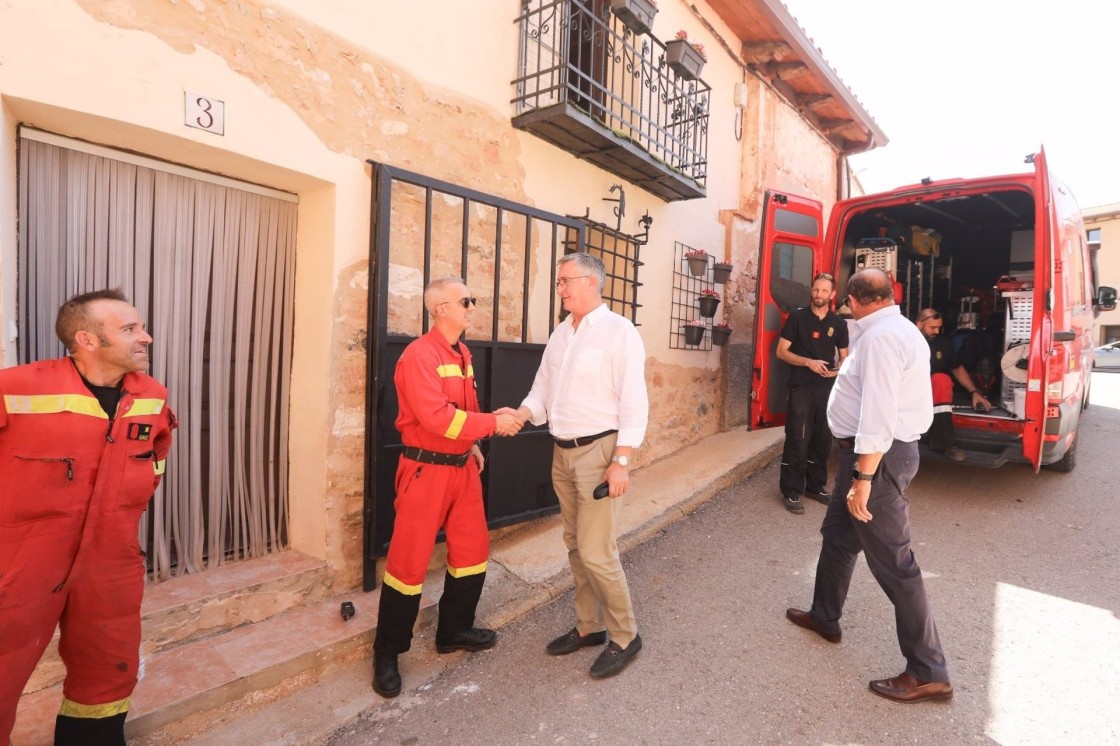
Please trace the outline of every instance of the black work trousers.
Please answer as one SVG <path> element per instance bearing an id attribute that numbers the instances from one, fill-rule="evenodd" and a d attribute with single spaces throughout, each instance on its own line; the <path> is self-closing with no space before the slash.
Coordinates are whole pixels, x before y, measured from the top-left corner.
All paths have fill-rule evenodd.
<path id="1" fill-rule="evenodd" d="M 863 550 L 871 572 L 894 606 L 899 647 L 907 662 L 906 671 L 922 681 L 949 682 L 947 666 L 924 585 L 921 570 L 911 549 L 908 499 L 904 492 L 919 468 L 918 443 L 896 441 L 884 456 L 872 483 L 868 507 L 873 519 L 866 523 L 854 519 L 848 511 L 846 497 L 851 485 L 857 454 L 849 447 L 838 447 L 838 475 L 821 529 L 823 540 L 817 568 L 811 616 L 823 633 L 840 632 L 839 622 L 858 555 Z"/>
<path id="2" fill-rule="evenodd" d="M 827 383 L 792 386 L 789 392 L 784 446 L 780 471 L 780 491 L 785 498 L 798 499 L 801 494 L 807 492 L 817 493 L 826 491 L 828 482 L 827 465 L 833 442 L 833 438 L 828 426 L 826 412 L 831 386 Z"/>

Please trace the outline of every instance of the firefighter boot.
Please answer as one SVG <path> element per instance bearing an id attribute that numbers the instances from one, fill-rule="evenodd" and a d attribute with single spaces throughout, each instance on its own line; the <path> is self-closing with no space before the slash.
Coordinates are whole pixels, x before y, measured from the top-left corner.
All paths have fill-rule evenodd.
<path id="1" fill-rule="evenodd" d="M 399 669 L 397 654 L 380 651 L 375 648 L 374 657 L 373 687 L 376 693 L 385 698 L 393 698 L 399 695 L 402 687 L 402 681 Z"/>

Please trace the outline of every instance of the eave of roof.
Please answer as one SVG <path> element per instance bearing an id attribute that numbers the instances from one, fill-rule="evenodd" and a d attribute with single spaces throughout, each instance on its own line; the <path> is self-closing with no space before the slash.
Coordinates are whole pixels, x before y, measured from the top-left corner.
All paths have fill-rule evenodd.
<path id="1" fill-rule="evenodd" d="M 800 112 L 802 116 L 845 156 L 887 145 L 888 138 L 852 92 L 838 76 L 780 0 L 709 0 L 711 7 L 742 42 L 742 55 L 747 67 L 764 80 Z"/>

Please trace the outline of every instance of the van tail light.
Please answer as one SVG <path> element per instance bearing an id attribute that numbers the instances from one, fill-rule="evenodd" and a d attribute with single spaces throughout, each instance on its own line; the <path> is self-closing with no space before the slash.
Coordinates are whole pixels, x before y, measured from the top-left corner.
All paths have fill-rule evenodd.
<path id="1" fill-rule="evenodd" d="M 1048 385 L 1046 391 L 1047 401 L 1052 402 L 1060 402 L 1065 398 L 1064 385 L 1067 373 L 1068 353 L 1064 345 L 1051 349 L 1047 362 L 1047 377 Z"/>

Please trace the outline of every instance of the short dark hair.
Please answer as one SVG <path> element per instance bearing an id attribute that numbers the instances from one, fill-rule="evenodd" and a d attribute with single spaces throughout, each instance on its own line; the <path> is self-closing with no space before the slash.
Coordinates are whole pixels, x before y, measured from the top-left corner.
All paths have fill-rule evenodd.
<path id="1" fill-rule="evenodd" d="M 847 294 L 849 298 L 853 298 L 863 305 L 867 305 L 893 298 L 893 287 L 889 276 L 884 271 L 874 268 L 867 268 L 858 271 L 849 278 L 847 285 Z"/>
<path id="2" fill-rule="evenodd" d="M 57 337 L 68 350 L 73 352 L 76 345 L 76 334 L 80 331 L 87 331 L 97 335 L 100 340 L 105 341 L 103 323 L 92 316 L 89 311 L 89 304 L 99 300 L 110 300 L 128 303 L 126 296 L 119 288 L 93 291 L 77 295 L 69 299 L 60 307 L 56 319 L 55 329 Z"/>

